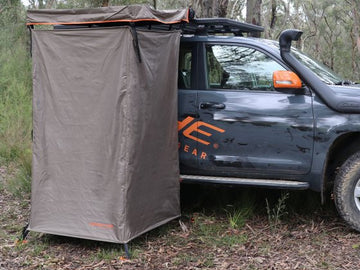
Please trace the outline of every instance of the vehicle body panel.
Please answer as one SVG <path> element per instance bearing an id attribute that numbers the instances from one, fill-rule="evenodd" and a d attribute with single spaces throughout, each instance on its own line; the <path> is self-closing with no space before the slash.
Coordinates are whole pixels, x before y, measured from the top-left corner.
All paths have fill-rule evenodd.
<path id="1" fill-rule="evenodd" d="M 360 132 L 360 115 L 340 113 L 329 108 L 317 94 L 308 86 L 304 84 L 304 92 L 287 93 L 279 91 L 275 92 L 222 90 L 206 89 L 205 79 L 204 44 L 227 44 L 248 46 L 259 50 L 270 56 L 288 70 L 292 70 L 281 58 L 279 50 L 273 41 L 251 38 L 235 37 L 192 36 L 181 39 L 187 44 L 192 44 L 196 49 L 196 59 L 193 63 L 193 76 L 191 89 L 179 89 L 179 123 L 190 116 L 193 122 L 197 122 L 197 128 L 190 133 L 196 140 L 190 139 L 179 131 L 181 173 L 190 173 L 200 175 L 271 179 L 283 179 L 309 182 L 311 190 L 321 191 L 323 187 L 326 164 L 331 147 L 338 138 L 346 134 Z M 340 96 L 360 96 L 359 84 L 354 86 L 331 86 L 333 91 Z M 224 108 L 213 106 L 212 104 L 224 105 Z M 196 148 L 197 156 L 193 155 Z M 206 123 L 211 126 L 202 125 Z"/>
<path id="2" fill-rule="evenodd" d="M 199 145 L 199 150 L 208 152 L 207 159 L 199 159 L 199 169 L 212 175 L 241 176 L 251 176 L 266 175 L 270 178 L 282 178 L 286 175 L 302 175 L 309 172 L 311 165 L 312 153 L 313 117 L 311 105 L 311 97 L 303 95 L 293 95 L 276 92 L 220 91 L 204 90 L 198 92 L 199 120 L 208 123 L 224 130 L 224 132 L 213 132 L 209 141 L 211 146 Z M 224 103 L 225 109 L 201 108 L 202 103 Z M 199 137 L 204 138 L 201 134 L 197 133 Z"/>

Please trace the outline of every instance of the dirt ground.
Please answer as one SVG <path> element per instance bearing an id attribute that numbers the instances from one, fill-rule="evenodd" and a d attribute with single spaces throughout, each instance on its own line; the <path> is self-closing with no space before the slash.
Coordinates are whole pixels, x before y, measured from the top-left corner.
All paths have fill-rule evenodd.
<path id="1" fill-rule="evenodd" d="M 238 188 L 190 185 L 182 187 L 182 218 L 171 222 L 136 239 L 129 244 L 132 259 L 126 259 L 122 245 L 40 234 L 31 232 L 25 242 L 16 241 L 29 217 L 29 195 L 21 199 L 9 194 L 4 187 L 0 188 L 0 270 L 19 269 L 360 269 L 360 234 L 348 228 L 338 217 L 330 201 L 330 206 L 325 208 L 318 204 L 312 205 L 313 195 L 306 192 L 292 192 L 286 202 L 286 208 L 282 209 L 278 219 L 271 214 L 276 212 L 279 195 L 284 193 L 254 189 L 246 190 Z"/>

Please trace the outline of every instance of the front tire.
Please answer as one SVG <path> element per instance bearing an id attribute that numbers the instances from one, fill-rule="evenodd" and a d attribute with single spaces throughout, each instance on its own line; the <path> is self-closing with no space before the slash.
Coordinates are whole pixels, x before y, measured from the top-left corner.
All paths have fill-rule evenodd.
<path id="1" fill-rule="evenodd" d="M 334 186 L 334 194 L 335 204 L 339 214 L 346 222 L 350 227 L 360 232 L 360 151 L 346 160 L 344 164 L 340 167 L 335 179 Z"/>

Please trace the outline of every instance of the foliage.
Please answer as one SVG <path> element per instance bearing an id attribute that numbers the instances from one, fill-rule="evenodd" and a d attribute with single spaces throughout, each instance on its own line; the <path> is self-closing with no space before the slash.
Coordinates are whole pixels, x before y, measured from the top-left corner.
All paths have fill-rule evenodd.
<path id="1" fill-rule="evenodd" d="M 360 59 L 360 55 L 356 50 L 357 45 L 354 41 L 354 26 L 353 13 L 351 1 L 341 0 L 312 1 L 308 0 L 302 1 L 296 0 L 274 0 L 263 2 L 263 17 L 262 21 L 265 28 L 265 38 L 277 39 L 282 31 L 289 28 L 301 29 L 304 33 L 301 40 L 296 44 L 299 48 L 335 71 L 345 78 L 357 81 L 360 79 L 360 70 L 357 64 Z M 275 2 L 276 8 L 272 9 Z"/>
<path id="2" fill-rule="evenodd" d="M 289 197 L 289 193 L 284 191 L 278 199 L 277 203 L 273 206 L 271 206 L 267 198 L 265 199 L 266 203 L 266 207 L 268 219 L 270 226 L 274 229 L 276 229 L 280 223 L 282 218 L 286 215 L 288 214 L 286 210 L 286 201 Z"/>
<path id="3" fill-rule="evenodd" d="M 31 93 L 31 65 L 28 44 L 28 35 L 24 26 L 24 17 L 25 11 L 22 7 L 19 1 L 1 1 L 0 32 L 0 166 L 7 165 L 14 163 L 21 168 L 14 173 L 20 177 L 20 189 L 25 188 L 24 191 L 29 192 L 30 178 L 29 180 L 31 159 L 31 130 L 32 126 Z"/>
<path id="4" fill-rule="evenodd" d="M 265 29 L 263 37 L 273 39 L 277 39 L 283 30 L 291 28 L 301 29 L 304 33 L 302 38 L 296 45 L 311 56 L 325 64 L 345 78 L 356 81 L 360 81 L 360 43 L 359 34 L 360 20 L 358 2 L 354 0 L 327 0 L 321 1 L 301 0 L 223 0 L 219 1 L 207 0 L 189 0 L 183 1 L 175 0 L 63 0 L 30 0 L 30 8 L 72 8 L 95 7 L 110 5 L 148 4 L 158 9 L 165 9 L 182 8 L 191 6 L 195 9 L 197 16 L 213 17 L 220 16 L 235 19 L 242 21 L 261 22 Z M 247 11 L 247 6 L 254 6 L 261 16 L 257 19 L 252 9 Z M 11 0 L 15 3 L 19 0 Z"/>
<path id="5" fill-rule="evenodd" d="M 18 166 L 16 171 L 14 175 L 9 178 L 6 184 L 6 187 L 9 192 L 16 196 L 20 198 L 27 198 L 30 193 L 31 189 L 31 167 L 32 165 L 31 152 L 32 151 L 28 150 L 19 157 L 17 161 Z"/>
<path id="6" fill-rule="evenodd" d="M 252 193 L 245 189 L 235 197 L 237 198 L 230 204 L 228 203 L 225 209 L 229 223 L 230 227 L 234 229 L 240 229 L 245 226 L 246 222 L 253 217 L 257 209 L 256 202 L 256 197 Z"/>
<path id="7" fill-rule="evenodd" d="M 252 216 L 253 212 L 253 208 L 251 207 L 237 207 L 239 208 L 234 208 L 227 212 L 227 214 L 230 226 L 234 229 L 238 229 L 243 227 L 246 223 L 247 219 Z"/>
<path id="8" fill-rule="evenodd" d="M 195 213 L 192 218 L 193 224 L 191 234 L 197 241 L 204 243 L 208 245 L 212 245 L 220 247 L 229 247 L 240 244 L 244 243 L 247 239 L 247 235 L 242 234 L 237 230 L 230 230 L 228 224 L 222 220 L 218 218 L 206 216 L 199 213 Z"/>

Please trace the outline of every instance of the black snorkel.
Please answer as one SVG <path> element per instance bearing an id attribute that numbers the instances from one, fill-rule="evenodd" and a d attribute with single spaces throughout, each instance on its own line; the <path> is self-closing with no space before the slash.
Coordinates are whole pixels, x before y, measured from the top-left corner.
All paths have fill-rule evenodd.
<path id="1" fill-rule="evenodd" d="M 296 72 L 299 76 L 324 102 L 329 107 L 334 110 L 343 113 L 360 113 L 360 98 L 356 97 L 352 98 L 336 95 L 334 91 L 309 69 L 306 67 L 297 59 L 291 54 L 291 42 L 299 40 L 303 32 L 299 30 L 293 29 L 282 31 L 279 39 L 280 51 L 282 59 Z"/>

